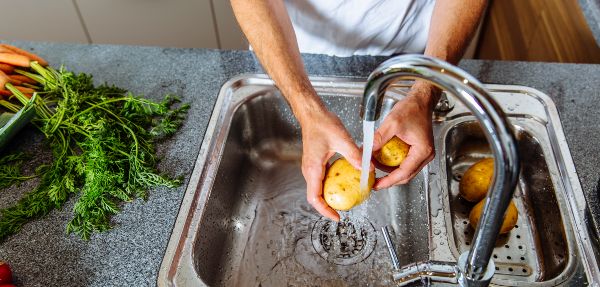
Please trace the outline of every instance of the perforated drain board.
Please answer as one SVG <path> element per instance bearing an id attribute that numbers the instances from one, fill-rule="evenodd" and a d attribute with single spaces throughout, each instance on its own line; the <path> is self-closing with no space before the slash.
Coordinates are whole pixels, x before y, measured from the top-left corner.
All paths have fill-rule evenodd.
<path id="1" fill-rule="evenodd" d="M 502 277 L 502 275 L 510 275 L 511 279 L 522 278 L 522 281 L 530 282 L 534 282 L 542 276 L 541 271 L 539 258 L 535 246 L 535 237 L 525 214 L 523 203 L 520 196 L 522 191 L 517 187 L 514 196 L 513 201 L 517 207 L 519 213 L 519 217 L 515 228 L 505 235 L 501 235 L 498 239 L 492 256 L 496 266 L 495 277 Z M 452 213 L 452 219 L 454 230 L 454 239 L 459 255 L 470 250 L 474 233 L 474 229 L 469 225 L 469 212 L 476 203 L 471 203 L 463 199 L 457 194 L 459 189 L 460 174 L 454 174 L 451 184 L 451 197 L 450 202 Z"/>

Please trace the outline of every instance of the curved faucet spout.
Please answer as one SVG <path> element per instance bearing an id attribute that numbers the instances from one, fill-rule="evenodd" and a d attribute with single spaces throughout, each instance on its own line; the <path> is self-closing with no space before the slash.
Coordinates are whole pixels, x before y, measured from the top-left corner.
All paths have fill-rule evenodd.
<path id="1" fill-rule="evenodd" d="M 483 87 L 481 83 L 464 71 L 450 64 L 440 60 L 421 55 L 402 55 L 387 60 L 374 70 L 369 77 L 364 93 L 361 109 L 362 119 L 368 121 L 373 121 L 379 118 L 384 95 L 387 86 L 393 82 L 403 79 L 424 79 L 456 96 L 470 110 L 480 123 L 487 139 L 491 146 L 495 160 L 495 166 L 491 192 L 487 194 L 484 210 L 474 236 L 472 246 L 469 252 L 462 257 L 467 260 L 459 260 L 457 276 L 458 282 L 464 286 L 485 286 L 489 283 L 493 274 L 488 267 L 495 243 L 501 227 L 506 209 L 510 202 L 517 183 L 519 172 L 519 160 L 515 137 L 510 125 L 503 111 Z"/>

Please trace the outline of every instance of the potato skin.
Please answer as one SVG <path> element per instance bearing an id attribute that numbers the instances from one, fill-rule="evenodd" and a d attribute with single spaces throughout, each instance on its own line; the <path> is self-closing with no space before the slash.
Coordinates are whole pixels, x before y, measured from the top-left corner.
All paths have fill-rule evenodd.
<path id="1" fill-rule="evenodd" d="M 406 157 L 409 151 L 410 145 L 409 145 L 400 139 L 398 137 L 394 136 L 380 149 L 374 153 L 374 158 L 380 163 L 386 166 L 393 167 L 399 166 Z"/>
<path id="2" fill-rule="evenodd" d="M 494 158 L 486 158 L 479 161 L 470 167 L 464 174 L 460 182 L 459 187 L 460 195 L 466 200 L 472 202 L 477 202 L 484 199 L 490 187 L 494 172 Z"/>
<path id="3" fill-rule="evenodd" d="M 500 234 L 505 234 L 514 228 L 517 222 L 518 218 L 518 211 L 512 199 L 506 211 L 505 215 L 500 232 Z M 469 219 L 470 225 L 474 228 L 476 228 L 481 216 L 485 203 L 485 199 L 484 199 L 474 206 L 469 215 Z"/>
<path id="4" fill-rule="evenodd" d="M 373 171 L 369 173 L 368 190 L 364 191 L 360 191 L 360 170 L 355 169 L 345 158 L 338 159 L 327 169 L 323 186 L 323 192 L 324 198 L 327 204 L 334 209 L 342 211 L 346 211 L 359 204 L 369 197 L 370 191 L 373 186 L 375 178 L 375 172 Z"/>

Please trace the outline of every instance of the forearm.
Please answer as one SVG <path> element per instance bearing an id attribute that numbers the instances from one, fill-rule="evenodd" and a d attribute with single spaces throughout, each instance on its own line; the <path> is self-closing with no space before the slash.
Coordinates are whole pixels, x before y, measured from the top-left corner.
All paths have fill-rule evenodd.
<path id="1" fill-rule="evenodd" d="M 433 11 L 425 54 L 434 57 L 444 60 L 452 64 L 457 64 L 463 55 L 470 42 L 476 30 L 487 3 L 485 0 L 463 0 L 459 1 L 453 0 L 437 0 Z"/>
<path id="2" fill-rule="evenodd" d="M 424 55 L 431 56 L 443 60 L 455 65 L 460 61 L 474 34 L 487 4 L 486 0 L 437 0 L 432 15 L 426 48 Z M 421 81 L 416 84 L 416 89 L 423 91 L 430 91 L 422 94 L 426 95 L 429 94 L 432 105 L 437 102 L 439 92 L 434 89 L 432 85 L 425 82 Z"/>
<path id="3" fill-rule="evenodd" d="M 231 0 L 233 10 L 242 30 L 246 36 L 261 63 L 288 101 L 296 117 L 301 121 L 308 117 L 311 112 L 320 112 L 323 108 L 322 102 L 313 89 L 304 68 L 291 22 L 282 0 Z"/>

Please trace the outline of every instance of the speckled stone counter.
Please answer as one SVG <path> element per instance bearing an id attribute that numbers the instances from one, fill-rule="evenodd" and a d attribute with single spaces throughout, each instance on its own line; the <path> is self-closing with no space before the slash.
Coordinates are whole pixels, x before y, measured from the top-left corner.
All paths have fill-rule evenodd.
<path id="1" fill-rule="evenodd" d="M 600 0 L 579 0 L 579 5 L 583 13 L 589 27 L 592 32 L 597 43 L 600 45 Z"/>
<path id="2" fill-rule="evenodd" d="M 172 190 L 162 189 L 152 190 L 147 201 L 138 200 L 121 206 L 122 212 L 113 218 L 114 228 L 106 233 L 94 234 L 88 243 L 73 235 L 65 235 L 65 226 L 71 216 L 73 199 L 61 210 L 55 210 L 46 217 L 27 224 L 20 233 L 0 243 L 0 259 L 11 263 L 19 286 L 154 286 L 160 264 L 176 218 L 186 185 L 193 168 L 219 90 L 222 84 L 236 74 L 261 72 L 260 66 L 250 52 L 195 49 L 172 49 L 145 47 L 17 42 L 19 46 L 29 48 L 45 57 L 55 66 L 63 64 L 71 70 L 93 74 L 97 82 L 107 82 L 156 99 L 167 93 L 176 93 L 192 106 L 183 128 L 172 138 L 159 144 L 159 155 L 163 158 L 159 166 L 160 170 L 172 175 L 185 177 L 185 183 L 180 187 Z M 558 107 L 565 132 L 583 188 L 597 219 L 600 209 L 598 197 L 600 173 L 600 91 L 600 65 L 549 64 L 535 63 L 479 61 L 469 60 L 461 63 L 462 67 L 484 82 L 530 86 L 550 95 Z M 384 58 L 368 57 L 339 58 L 315 55 L 305 55 L 306 66 L 311 75 L 365 77 Z M 31 166 L 48 161 L 50 156 L 42 144 L 42 138 L 31 126 L 22 131 L 8 149 L 13 150 L 20 148 L 36 153 Z M 10 206 L 37 182 L 32 182 L 0 192 L 0 208 Z"/>

